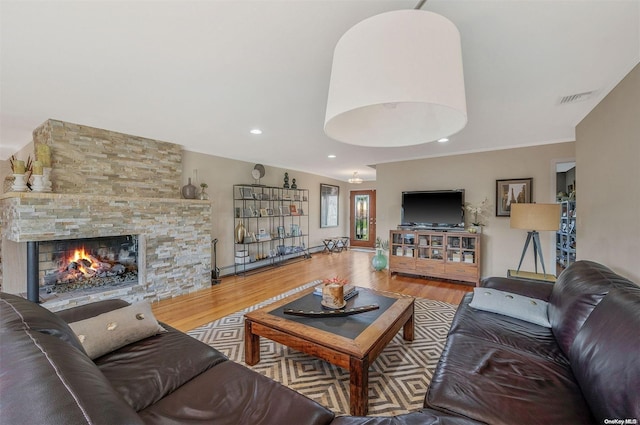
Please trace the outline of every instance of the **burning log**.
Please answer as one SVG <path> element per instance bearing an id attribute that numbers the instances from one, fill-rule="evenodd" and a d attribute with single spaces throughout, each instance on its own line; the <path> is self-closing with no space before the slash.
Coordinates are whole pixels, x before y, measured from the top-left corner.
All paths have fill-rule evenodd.
<path id="1" fill-rule="evenodd" d="M 95 287 L 114 285 L 118 285 L 125 282 L 137 281 L 137 268 L 135 264 L 128 265 L 117 262 L 113 262 L 106 258 L 102 259 L 88 253 L 83 249 L 79 249 L 63 263 L 57 271 L 43 277 L 44 285 L 43 289 L 48 293 L 62 293 L 72 291 L 78 289 L 87 289 Z"/>
<path id="2" fill-rule="evenodd" d="M 116 264 L 111 268 L 111 272 L 115 275 L 119 275 L 124 273 L 126 270 L 126 268 L 121 264 Z"/>

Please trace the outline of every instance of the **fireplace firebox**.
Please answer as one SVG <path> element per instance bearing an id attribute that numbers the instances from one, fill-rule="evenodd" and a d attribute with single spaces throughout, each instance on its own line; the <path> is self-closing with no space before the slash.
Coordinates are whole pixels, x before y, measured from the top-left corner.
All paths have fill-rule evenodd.
<path id="1" fill-rule="evenodd" d="M 139 247 L 137 235 L 116 236 L 81 239 L 46 241 L 39 242 L 37 247 L 38 267 L 38 296 L 42 299 L 65 296 L 64 294 L 73 293 L 73 296 L 127 286 L 136 285 L 138 281 L 138 269 Z"/>

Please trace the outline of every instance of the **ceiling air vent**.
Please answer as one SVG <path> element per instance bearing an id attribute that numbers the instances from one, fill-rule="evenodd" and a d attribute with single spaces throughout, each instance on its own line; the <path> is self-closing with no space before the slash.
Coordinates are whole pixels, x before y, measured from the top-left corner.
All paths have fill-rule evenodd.
<path id="1" fill-rule="evenodd" d="M 595 91 L 589 91 L 587 92 L 586 92 L 575 94 L 564 96 L 560 98 L 559 103 L 560 105 L 567 104 L 575 103 L 588 100 L 590 98 L 591 98 Z"/>

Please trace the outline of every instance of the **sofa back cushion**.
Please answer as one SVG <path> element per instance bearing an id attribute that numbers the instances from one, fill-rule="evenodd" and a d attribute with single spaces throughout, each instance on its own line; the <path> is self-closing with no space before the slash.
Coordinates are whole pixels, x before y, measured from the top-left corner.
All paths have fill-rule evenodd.
<path id="1" fill-rule="evenodd" d="M 590 261 L 579 261 L 574 263 L 561 273 L 553 288 L 549 301 L 548 312 L 549 320 L 555 337 L 563 352 L 568 356 L 572 344 L 578 332 L 595 307 L 612 288 L 635 287 L 633 283 L 604 266 Z"/>
<path id="2" fill-rule="evenodd" d="M 613 289 L 595 308 L 578 333 L 570 349 L 571 367 L 593 414 L 599 423 L 607 423 L 606 419 L 640 419 L 640 287 L 633 288 Z"/>
<path id="3" fill-rule="evenodd" d="M 68 323 L 77 322 L 83 320 L 124 307 L 129 306 L 130 303 L 120 299 L 111 299 L 107 300 L 101 300 L 78 306 L 56 312 L 56 314 Z"/>

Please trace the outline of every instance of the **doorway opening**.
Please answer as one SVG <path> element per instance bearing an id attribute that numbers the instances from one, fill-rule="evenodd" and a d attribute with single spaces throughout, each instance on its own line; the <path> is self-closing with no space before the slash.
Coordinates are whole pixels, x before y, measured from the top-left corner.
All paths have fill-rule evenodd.
<path id="1" fill-rule="evenodd" d="M 556 249 L 556 276 L 576 260 L 577 231 L 576 226 L 576 168 L 575 161 L 556 162 L 556 201 L 561 204 L 560 228 L 556 233 L 555 243 Z"/>

